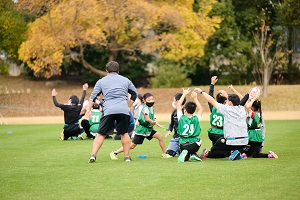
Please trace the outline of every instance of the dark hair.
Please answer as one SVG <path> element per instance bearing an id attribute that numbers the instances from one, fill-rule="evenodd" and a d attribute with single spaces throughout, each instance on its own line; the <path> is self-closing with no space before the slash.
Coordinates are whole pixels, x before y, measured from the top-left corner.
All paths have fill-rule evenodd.
<path id="1" fill-rule="evenodd" d="M 195 112 L 197 105 L 193 102 L 190 101 L 186 103 L 184 107 L 187 112 L 187 113 L 192 114 Z"/>
<path id="2" fill-rule="evenodd" d="M 77 105 L 78 105 L 79 101 L 78 97 L 76 95 L 72 95 L 69 99 L 70 99 L 72 104 Z"/>
<path id="3" fill-rule="evenodd" d="M 235 106 L 240 105 L 240 101 L 239 97 L 235 94 L 229 94 L 228 96 L 228 100 L 232 102 L 233 106 Z"/>
<path id="4" fill-rule="evenodd" d="M 143 96 L 144 101 L 145 100 L 149 97 L 154 96 L 150 93 L 145 93 Z"/>
<path id="5" fill-rule="evenodd" d="M 258 112 L 259 110 L 260 114 L 260 122 L 262 122 L 262 116 L 261 101 L 259 100 L 255 100 L 252 105 L 253 109 L 254 107 L 254 112 Z"/>
<path id="6" fill-rule="evenodd" d="M 94 103 L 92 107 L 94 109 L 99 109 L 100 108 L 99 104 L 95 103 Z"/>
<path id="7" fill-rule="evenodd" d="M 139 93 L 137 97 L 143 104 L 143 96 L 140 94 Z"/>
<path id="8" fill-rule="evenodd" d="M 181 98 L 182 94 L 183 93 L 178 93 L 174 95 L 175 100 L 177 101 Z M 182 105 L 184 105 L 186 101 L 186 99 L 185 97 L 182 103 Z"/>
<path id="9" fill-rule="evenodd" d="M 219 103 L 224 104 L 224 102 L 228 99 L 225 97 L 221 96 L 221 95 L 220 91 L 216 96 L 216 101 Z"/>
<path id="10" fill-rule="evenodd" d="M 110 73 L 111 72 L 115 72 L 119 73 L 119 64 L 118 63 L 114 61 L 111 61 L 107 63 L 106 66 L 106 70 Z"/>

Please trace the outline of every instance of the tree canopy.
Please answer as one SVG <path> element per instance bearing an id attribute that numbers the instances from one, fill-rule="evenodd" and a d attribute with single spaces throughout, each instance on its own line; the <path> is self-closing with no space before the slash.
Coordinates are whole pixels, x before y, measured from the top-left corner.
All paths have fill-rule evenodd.
<path id="1" fill-rule="evenodd" d="M 61 72 L 61 66 L 64 59 L 68 58 L 80 64 L 86 69 L 100 76 L 104 76 L 105 72 L 92 66 L 85 58 L 85 50 L 87 45 L 94 45 L 100 48 L 105 48 L 109 55 L 109 60 L 117 60 L 119 53 L 126 52 L 122 55 L 134 60 L 140 59 L 139 54 L 153 55 L 162 58 L 178 61 L 183 61 L 187 58 L 192 57 L 200 57 L 204 55 L 204 47 L 208 39 L 215 31 L 221 21 L 219 17 L 207 15 L 211 10 L 215 0 L 205 0 L 200 2 L 200 8 L 197 13 L 193 11 L 194 0 L 165 1 L 127 0 L 77 0 L 55 1 L 53 0 L 50 9 L 45 9 L 45 14 L 38 18 L 33 22 L 29 24 L 29 31 L 27 40 L 21 46 L 19 50 L 20 57 L 34 71 L 37 76 L 43 76 L 48 78 Z M 31 5 L 33 2 L 28 0 L 27 4 Z"/>

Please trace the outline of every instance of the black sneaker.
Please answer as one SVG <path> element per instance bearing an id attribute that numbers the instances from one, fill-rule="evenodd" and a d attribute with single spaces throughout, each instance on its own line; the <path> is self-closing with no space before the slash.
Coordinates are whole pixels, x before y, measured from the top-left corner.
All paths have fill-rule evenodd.
<path id="1" fill-rule="evenodd" d="M 128 157 L 124 157 L 124 161 L 127 162 L 133 161 L 132 160 L 129 155 Z"/>
<path id="2" fill-rule="evenodd" d="M 89 163 L 94 163 L 96 160 L 96 156 L 92 154 L 89 159 Z"/>

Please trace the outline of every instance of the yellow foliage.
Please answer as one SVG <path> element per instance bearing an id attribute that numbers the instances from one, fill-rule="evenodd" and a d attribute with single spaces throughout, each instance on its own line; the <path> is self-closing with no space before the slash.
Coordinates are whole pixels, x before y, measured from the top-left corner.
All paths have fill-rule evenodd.
<path id="1" fill-rule="evenodd" d="M 194 57 L 198 58 L 203 56 L 203 49 L 207 40 L 214 32 L 222 20 L 216 16 L 211 18 L 207 16 L 216 0 L 204 0 L 200 2 L 200 11 L 197 13 L 193 12 L 193 0 L 160 0 L 153 1 L 141 0 L 65 0 L 60 3 L 54 4 L 50 4 L 51 10 L 46 14 L 29 25 L 28 39 L 21 46 L 19 50 L 20 58 L 27 63 L 36 73 L 49 78 L 55 73 L 60 73 L 60 68 L 63 58 L 70 53 L 70 49 L 87 44 L 94 44 L 105 46 L 109 52 L 117 49 L 126 48 L 130 50 L 137 49 L 149 54 L 154 53 L 158 53 L 162 58 L 166 58 L 178 61 L 188 57 Z M 39 0 L 40 3 L 44 2 Z"/>

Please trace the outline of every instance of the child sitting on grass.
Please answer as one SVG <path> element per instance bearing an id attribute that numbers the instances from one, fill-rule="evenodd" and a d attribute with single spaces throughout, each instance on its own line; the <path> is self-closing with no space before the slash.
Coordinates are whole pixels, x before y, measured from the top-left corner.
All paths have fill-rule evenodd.
<path id="1" fill-rule="evenodd" d="M 254 95 L 254 98 L 250 99 L 246 104 L 245 106 L 248 114 L 247 121 L 248 129 L 249 141 L 248 145 L 246 149 L 242 155 L 245 158 L 251 156 L 254 158 L 278 158 L 278 157 L 273 151 L 269 151 L 268 154 L 264 153 L 261 153 L 262 144 L 264 140 L 264 134 L 262 128 L 263 126 L 264 128 L 262 113 L 261 105 L 261 101 L 259 100 L 257 95 Z"/>
<path id="2" fill-rule="evenodd" d="M 186 95 L 190 93 L 189 87 L 187 90 L 183 89 L 183 94 L 179 100 L 177 104 L 177 108 L 178 126 L 177 128 L 179 137 L 180 137 L 179 141 L 181 153 L 178 158 L 178 162 L 184 162 L 189 160 L 198 161 L 202 161 L 197 154 L 197 152 L 200 148 L 202 141 L 199 137 L 201 130 L 199 122 L 200 122 L 203 110 L 202 107 L 197 98 L 197 94 L 194 90 L 191 94 L 192 99 L 193 98 L 194 102 L 188 101 L 184 106 L 184 114 L 182 114 L 182 103 L 185 99 Z M 194 115 L 196 110 L 198 106 L 198 111 L 196 115 Z"/>

